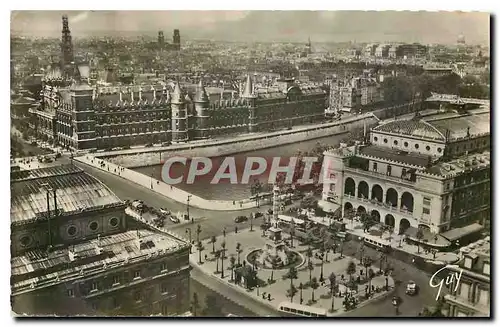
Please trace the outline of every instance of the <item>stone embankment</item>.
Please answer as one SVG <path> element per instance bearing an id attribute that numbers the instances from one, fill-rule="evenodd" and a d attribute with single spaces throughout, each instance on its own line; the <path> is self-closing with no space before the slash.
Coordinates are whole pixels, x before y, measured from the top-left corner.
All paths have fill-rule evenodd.
<path id="1" fill-rule="evenodd" d="M 243 152 L 253 151 L 330 136 L 346 133 L 350 130 L 363 128 L 366 123 L 367 130 L 378 123 L 378 119 L 370 113 L 369 113 L 330 123 L 315 125 L 288 130 L 269 133 L 258 133 L 220 140 L 210 140 L 203 142 L 195 142 L 187 144 L 177 145 L 173 145 L 163 148 L 157 148 L 135 149 L 94 154 L 95 156 L 118 165 L 129 168 L 137 168 L 146 166 L 157 165 L 163 160 L 173 156 L 192 157 L 212 157 L 225 156 Z"/>

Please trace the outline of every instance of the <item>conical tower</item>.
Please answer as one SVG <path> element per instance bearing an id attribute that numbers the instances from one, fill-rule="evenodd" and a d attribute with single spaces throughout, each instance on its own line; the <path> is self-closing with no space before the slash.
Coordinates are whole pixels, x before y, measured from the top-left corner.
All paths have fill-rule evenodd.
<path id="1" fill-rule="evenodd" d="M 194 102 L 195 115 L 194 116 L 195 124 L 194 135 L 195 139 L 204 139 L 209 137 L 209 121 L 210 117 L 209 108 L 209 99 L 205 88 L 203 84 L 203 80 L 200 79 L 193 102 Z"/>
<path id="2" fill-rule="evenodd" d="M 171 118 L 172 126 L 172 142 L 177 143 L 188 142 L 187 126 L 188 120 L 185 99 L 186 94 L 184 93 L 179 84 L 180 83 L 175 83 L 174 91 L 171 96 L 171 110 L 172 120 Z"/>
<path id="3" fill-rule="evenodd" d="M 249 119 L 248 126 L 248 132 L 252 133 L 258 131 L 258 126 L 256 114 L 256 107 L 257 97 L 254 89 L 253 82 L 250 76 L 251 75 L 247 75 L 246 81 L 243 92 L 240 98 L 246 99 L 249 111 L 248 115 Z"/>

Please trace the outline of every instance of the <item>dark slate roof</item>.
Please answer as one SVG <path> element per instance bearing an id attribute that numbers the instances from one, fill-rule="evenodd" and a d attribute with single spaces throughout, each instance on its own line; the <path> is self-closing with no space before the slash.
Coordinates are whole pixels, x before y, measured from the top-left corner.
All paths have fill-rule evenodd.
<path id="1" fill-rule="evenodd" d="M 360 147 L 359 152 L 362 155 L 374 157 L 393 161 L 421 167 L 426 167 L 430 162 L 430 156 L 416 153 L 409 153 L 403 152 L 399 150 L 375 145 L 367 145 L 369 146 Z"/>
<path id="2" fill-rule="evenodd" d="M 47 211 L 46 192 L 46 188 L 56 189 L 57 201 L 57 207 L 60 212 L 66 213 L 99 207 L 104 205 L 117 204 L 122 202 L 115 194 L 99 181 L 76 167 L 69 165 L 64 165 L 25 171 L 19 171 L 11 174 L 11 221 L 12 223 L 36 218 Z M 51 195 L 50 209 L 54 211 L 54 202 Z"/>
<path id="3" fill-rule="evenodd" d="M 393 121 L 377 126 L 373 130 L 377 132 L 385 132 L 405 135 L 417 138 L 434 140 L 445 141 L 445 133 L 427 122 L 420 120 L 413 119 L 411 120 L 399 120 Z"/>

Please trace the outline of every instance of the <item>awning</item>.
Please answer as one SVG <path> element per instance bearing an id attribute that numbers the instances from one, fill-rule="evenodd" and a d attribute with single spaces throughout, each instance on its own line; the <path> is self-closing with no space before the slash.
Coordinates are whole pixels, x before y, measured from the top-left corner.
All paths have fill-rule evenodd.
<path id="1" fill-rule="evenodd" d="M 470 234 L 481 231 L 483 228 L 483 226 L 479 224 L 475 223 L 464 227 L 458 228 L 457 228 L 441 233 L 441 237 L 442 236 L 451 242 L 459 239 Z"/>

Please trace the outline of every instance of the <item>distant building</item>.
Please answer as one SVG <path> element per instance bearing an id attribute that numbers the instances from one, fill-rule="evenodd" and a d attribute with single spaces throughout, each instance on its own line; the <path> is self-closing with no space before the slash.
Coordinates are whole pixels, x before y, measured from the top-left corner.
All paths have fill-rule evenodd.
<path id="1" fill-rule="evenodd" d="M 490 236 L 478 241 L 460 249 L 461 258 L 458 264 L 446 265 L 446 275 L 457 274 L 462 276 L 458 282 L 456 277 L 448 287 L 449 293 L 444 298 L 446 305 L 443 313 L 449 317 L 491 317 L 491 282 L 490 278 L 491 266 L 491 249 Z"/>
<path id="2" fill-rule="evenodd" d="M 378 45 L 375 51 L 375 57 L 381 58 L 385 58 L 389 57 L 389 51 L 391 46 L 386 44 L 380 44 L 382 45 Z"/>
<path id="3" fill-rule="evenodd" d="M 380 84 L 376 79 L 368 76 L 363 76 L 342 80 L 338 80 L 330 84 L 330 111 L 347 111 L 359 109 L 364 106 L 383 101 L 383 95 Z"/>
<path id="4" fill-rule="evenodd" d="M 378 44 L 367 44 L 365 48 L 365 57 L 371 57 L 375 56 L 375 53 L 378 46 Z"/>
<path id="5" fill-rule="evenodd" d="M 348 210 L 358 214 L 368 213 L 377 221 L 393 227 L 398 234 L 407 233 L 414 238 L 417 227 L 423 228 L 433 233 L 440 233 L 451 242 L 460 240 L 480 231 L 484 225 L 488 227 L 490 216 L 490 195 L 491 175 L 490 156 L 489 109 L 485 108 L 459 113 L 434 111 L 424 116 L 406 120 L 397 120 L 383 124 L 371 129 L 368 143 L 341 148 L 326 152 L 323 167 L 331 167 L 332 182 L 324 183 L 322 204 L 326 211 L 340 209 L 344 215 Z"/>
<path id="6" fill-rule="evenodd" d="M 189 243 L 169 233 L 152 230 L 125 214 L 125 204 L 96 179 L 72 165 L 67 165 L 31 170 L 11 171 L 11 296 L 12 310 L 18 314 L 43 315 L 134 315 L 142 316 L 157 315 L 176 315 L 189 311 Z"/>

